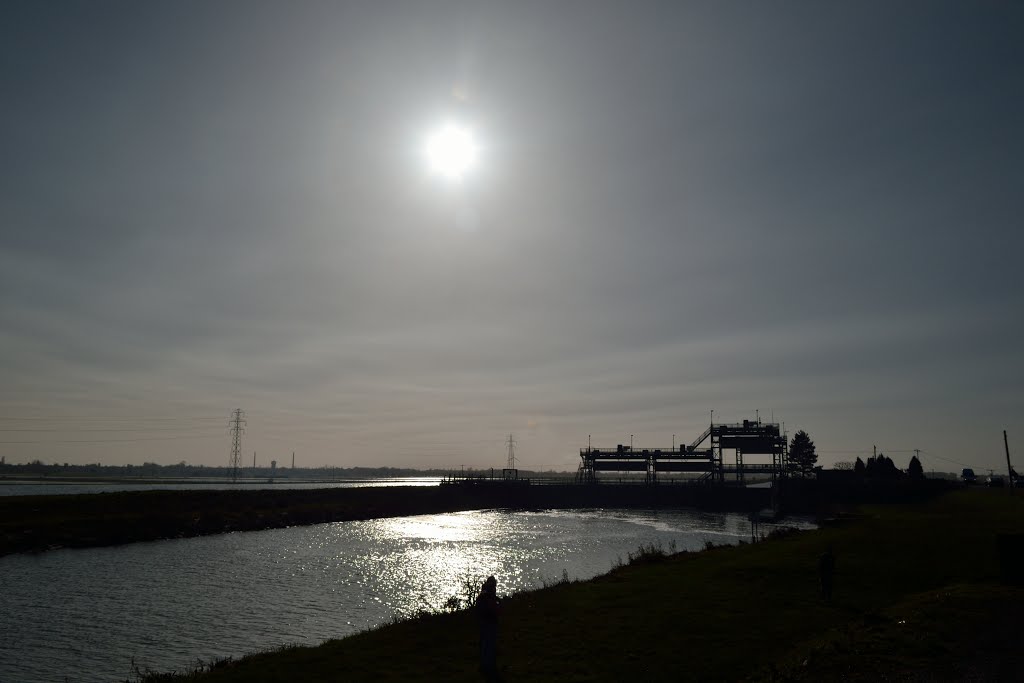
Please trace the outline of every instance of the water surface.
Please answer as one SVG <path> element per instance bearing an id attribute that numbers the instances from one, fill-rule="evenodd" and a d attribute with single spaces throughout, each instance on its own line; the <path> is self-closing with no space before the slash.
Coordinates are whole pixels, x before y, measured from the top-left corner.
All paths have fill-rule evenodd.
<path id="1" fill-rule="evenodd" d="M 181 670 L 194 661 L 233 656 L 290 643 L 314 644 L 350 634 L 420 609 L 437 609 L 451 596 L 461 594 L 463 582 L 495 574 L 501 595 L 526 590 L 563 576 L 584 579 L 603 573 L 642 543 L 676 544 L 679 550 L 702 548 L 705 542 L 734 543 L 750 535 L 745 515 L 680 511 L 595 510 L 514 512 L 491 510 L 336 523 L 99 548 L 0 557 L 0 681 L 124 681 L 130 674 L 133 660 L 143 669 Z M 808 528 L 810 522 L 789 520 L 786 524 Z"/>

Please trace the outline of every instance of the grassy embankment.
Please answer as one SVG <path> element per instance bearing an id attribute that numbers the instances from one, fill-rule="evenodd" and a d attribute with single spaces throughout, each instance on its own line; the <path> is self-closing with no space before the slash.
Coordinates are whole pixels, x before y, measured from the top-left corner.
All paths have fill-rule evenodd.
<path id="1" fill-rule="evenodd" d="M 352 488 L 343 489 L 139 491 L 98 494 L 0 497 L 0 556 L 16 552 L 41 551 L 59 547 L 82 548 L 170 538 L 189 537 L 235 531 L 254 530 L 337 521 L 446 512 L 486 507 L 485 503 L 471 496 L 448 496 L 438 487 Z"/>
<path id="2" fill-rule="evenodd" d="M 738 679 L 853 680 L 903 679 L 914 674 L 926 680 L 1018 680 L 1023 662 L 1015 626 L 1024 607 L 1024 590 L 1000 584 L 996 534 L 1024 532 L 1024 497 L 1004 491 L 972 491 L 952 494 L 926 504 L 863 507 L 858 518 L 764 543 L 677 556 L 623 567 L 590 581 L 564 584 L 506 599 L 502 612 L 499 657 L 504 681 L 734 680 Z M 477 680 L 475 620 L 471 612 L 424 616 L 314 647 L 299 647 L 255 655 L 200 676 L 204 682 L 257 681 L 340 681 Z M 831 543 L 837 559 L 834 600 L 829 605 L 818 594 L 816 558 Z"/>

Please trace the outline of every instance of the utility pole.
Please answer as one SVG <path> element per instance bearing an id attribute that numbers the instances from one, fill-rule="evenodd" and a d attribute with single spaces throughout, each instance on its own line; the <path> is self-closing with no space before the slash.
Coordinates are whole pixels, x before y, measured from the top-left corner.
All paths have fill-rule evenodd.
<path id="1" fill-rule="evenodd" d="M 1010 489 L 1014 488 L 1014 482 L 1013 469 L 1011 464 L 1008 446 L 1008 439 L 1006 430 L 1003 431 L 1004 437 L 1004 445 L 1006 456 L 1008 470 L 1008 474 L 1010 481 Z"/>
<path id="2" fill-rule="evenodd" d="M 245 413 L 240 409 L 236 409 L 233 413 L 229 425 L 232 437 L 232 445 L 229 463 L 229 468 L 231 471 L 232 481 L 236 482 L 240 465 L 241 449 L 241 437 L 244 432 L 244 428 L 246 424 Z"/>
<path id="3" fill-rule="evenodd" d="M 295 468 L 295 453 L 293 450 L 292 457 L 292 463 L 291 467 L 293 471 Z"/>

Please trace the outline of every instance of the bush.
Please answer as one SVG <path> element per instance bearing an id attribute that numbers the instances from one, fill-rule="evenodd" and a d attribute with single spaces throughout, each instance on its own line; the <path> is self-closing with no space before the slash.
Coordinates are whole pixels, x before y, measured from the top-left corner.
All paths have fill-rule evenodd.
<path id="1" fill-rule="evenodd" d="M 794 527 L 785 526 L 781 527 L 776 527 L 769 532 L 766 537 L 767 540 L 777 540 L 791 536 L 800 532 L 800 530 Z"/>
<path id="2" fill-rule="evenodd" d="M 637 551 L 628 553 L 628 560 L 627 564 L 631 565 L 636 564 L 660 562 L 664 560 L 670 555 L 676 553 L 676 544 L 674 540 L 670 543 L 667 553 L 660 541 L 650 543 L 646 545 L 642 544 L 638 547 Z"/>
<path id="3" fill-rule="evenodd" d="M 560 585 L 567 584 L 571 582 L 566 568 L 563 568 L 561 578 L 559 579 L 551 579 L 541 578 L 541 584 L 543 588 L 548 588 Z"/>

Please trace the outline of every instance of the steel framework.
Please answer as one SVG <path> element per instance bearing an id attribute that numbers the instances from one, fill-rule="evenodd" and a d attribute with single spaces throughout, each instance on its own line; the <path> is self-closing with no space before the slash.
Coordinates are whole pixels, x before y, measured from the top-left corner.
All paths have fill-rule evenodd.
<path id="1" fill-rule="evenodd" d="M 785 436 L 777 423 L 764 423 L 759 420 L 746 420 L 733 424 L 712 424 L 689 445 L 684 444 L 672 448 L 638 449 L 620 444 L 613 448 L 586 448 L 580 450 L 581 463 L 577 472 L 577 482 L 594 483 L 598 481 L 598 472 L 645 473 L 645 481 L 650 484 L 658 483 L 658 473 L 700 473 L 695 482 L 725 484 L 727 474 L 734 474 L 737 483 L 743 484 L 746 475 L 767 474 L 774 480 L 785 475 L 787 449 Z M 734 462 L 726 463 L 724 451 L 734 451 Z M 749 456 L 760 456 L 761 462 L 752 462 Z M 764 462 L 766 456 L 770 456 L 770 462 Z"/>
<path id="2" fill-rule="evenodd" d="M 246 424 L 245 413 L 240 408 L 233 411 L 229 424 L 232 438 L 231 454 L 229 461 L 229 468 L 231 472 L 232 481 L 237 481 L 238 471 L 241 465 L 241 438 Z M 254 455 L 254 467 L 255 465 L 255 453 Z"/>

